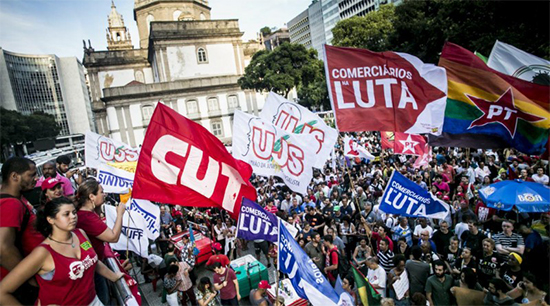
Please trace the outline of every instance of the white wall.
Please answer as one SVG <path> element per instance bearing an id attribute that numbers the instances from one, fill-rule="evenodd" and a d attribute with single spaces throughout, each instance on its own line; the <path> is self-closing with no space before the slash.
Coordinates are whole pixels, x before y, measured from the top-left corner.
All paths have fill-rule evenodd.
<path id="1" fill-rule="evenodd" d="M 103 90 L 105 87 L 105 82 L 106 78 L 112 78 L 112 82 L 109 87 L 116 87 L 123 86 L 129 83 L 135 79 L 134 69 L 126 69 L 122 70 L 118 70 L 102 71 L 98 73 L 99 80 L 102 97 L 103 95 Z M 145 77 L 147 77 L 147 73 L 144 72 Z"/>
<path id="2" fill-rule="evenodd" d="M 208 63 L 199 64 L 197 59 L 196 46 L 181 46 L 167 47 L 166 50 L 171 79 L 174 80 L 194 77 L 205 76 L 230 75 L 237 74 L 237 68 L 235 60 L 235 52 L 232 44 L 218 44 L 206 45 Z"/>

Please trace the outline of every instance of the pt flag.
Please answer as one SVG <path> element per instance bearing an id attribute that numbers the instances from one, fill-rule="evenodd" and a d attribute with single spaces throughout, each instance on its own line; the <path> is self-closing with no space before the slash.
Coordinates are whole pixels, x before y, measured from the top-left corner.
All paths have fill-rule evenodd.
<path id="1" fill-rule="evenodd" d="M 357 143 L 357 141 L 353 139 L 348 136 L 345 136 L 343 142 L 344 140 L 344 155 L 349 157 L 360 158 L 364 158 L 368 160 L 374 160 L 375 158 L 365 147 Z"/>
<path id="2" fill-rule="evenodd" d="M 159 102 L 152 117 L 142 146 L 134 182 L 133 197 L 141 199 L 185 206 L 206 207 L 219 207 L 228 211 L 232 218 L 237 219 L 240 208 L 242 197 L 256 200 L 256 191 L 249 182 L 252 171 L 250 165 L 235 159 L 230 155 L 220 140 L 199 124 L 182 116 L 163 104 Z"/>
<path id="3" fill-rule="evenodd" d="M 394 171 L 388 182 L 380 203 L 380 210 L 388 214 L 396 214 L 411 217 L 422 217 L 440 219 L 444 219 L 449 213 L 449 205 L 438 199 L 430 193 L 414 182 L 408 179 L 397 171 Z"/>
<path id="4" fill-rule="evenodd" d="M 357 131 L 391 131 L 418 134 L 429 133 L 440 135 L 443 124 L 447 86 L 446 75 L 444 69 L 431 64 L 425 64 L 419 59 L 409 54 L 393 52 L 383 52 L 379 53 L 361 49 L 336 47 L 325 45 L 325 66 L 330 99 L 336 118 L 337 126 L 340 132 Z"/>
<path id="5" fill-rule="evenodd" d="M 415 155 L 419 156 L 424 154 L 425 152 L 427 142 L 424 136 L 397 132 L 394 138 L 394 154 L 402 154 Z"/>
<path id="6" fill-rule="evenodd" d="M 334 147 L 339 133 L 334 129 L 328 126 L 320 117 L 299 104 L 287 100 L 283 97 L 272 92 L 270 92 L 260 115 L 261 118 L 273 124 L 284 131 L 291 133 L 308 135 L 313 138 L 316 145 L 315 149 L 316 159 L 313 166 L 319 169 L 323 169 L 325 163 Z"/>
<path id="7" fill-rule="evenodd" d="M 429 136 L 430 146 L 449 146 L 491 149 L 509 147 L 513 147 L 524 153 L 536 155 L 543 153 L 549 136 L 550 126 L 550 96 L 547 86 L 535 84 L 503 74 L 490 68 L 480 59 L 469 51 L 455 44 L 446 43 L 441 55 L 439 65 L 445 67 L 448 75 L 449 89 L 443 130 L 444 134 L 440 137 Z"/>

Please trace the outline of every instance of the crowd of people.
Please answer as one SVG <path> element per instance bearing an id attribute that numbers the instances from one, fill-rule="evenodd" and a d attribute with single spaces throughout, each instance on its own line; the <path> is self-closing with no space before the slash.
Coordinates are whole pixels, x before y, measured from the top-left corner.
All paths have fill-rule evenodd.
<path id="1" fill-rule="evenodd" d="M 333 286 L 340 277 L 343 288 L 354 298 L 356 306 L 361 304 L 349 262 L 359 270 L 382 297 L 382 305 L 461 305 L 480 303 L 487 305 L 511 305 L 533 302 L 548 303 L 550 213 L 521 213 L 516 210 L 502 211 L 488 207 L 480 199 L 478 193 L 481 188 L 502 180 L 520 179 L 548 185 L 547 161 L 520 154 L 514 150 L 469 150 L 457 148 L 435 148 L 432 162 L 421 170 L 413 167 L 415 156 L 397 155 L 381 149 L 379 133 L 366 133 L 349 135 L 369 149 L 376 158 L 370 161 L 345 157 L 341 139 L 336 145 L 336 155 L 321 171 L 317 169 L 305 195 L 294 193 L 276 177 L 252 176 L 251 181 L 257 190 L 257 202 L 266 210 L 285 220 L 298 231 L 295 239 Z M 43 176 L 38 179 L 36 165 L 29 159 L 14 157 L 2 165 L 2 187 L 0 225 L 1 261 L 0 304 L 33 304 L 38 298 L 42 304 L 109 305 L 108 280 L 115 281 L 122 276 L 111 271 L 104 265 L 104 243 L 117 241 L 121 233 L 125 203 L 118 204 L 115 225 L 110 229 L 101 218 L 101 206 L 106 200 L 100 183 L 69 171 L 70 158 L 60 157 L 56 163 L 46 163 L 42 169 Z M 229 263 L 253 246 L 256 257 L 267 266 L 276 265 L 277 247 L 264 240 L 247 241 L 238 238 L 235 222 L 221 209 L 160 205 L 161 233 L 149 257 L 138 263 L 146 282 L 152 282 L 155 289 L 160 279 L 168 305 L 238 305 L 241 298 L 237 278 Z M 412 218 L 384 213 L 379 208 L 380 200 L 393 170 L 397 171 L 450 205 L 450 212 L 444 219 Z M 176 251 L 172 236 L 186 231 L 191 227 L 211 238 L 214 253 L 206 264 L 211 276 L 197 279 L 196 249 L 188 235 L 183 235 L 181 251 Z M 271 285 L 262 281 L 249 295 L 251 305 L 272 305 L 266 294 Z M 41 193 L 36 203 L 29 203 L 23 194 L 38 187 Z M 409 289 L 404 293 L 392 286 L 406 276 Z"/>

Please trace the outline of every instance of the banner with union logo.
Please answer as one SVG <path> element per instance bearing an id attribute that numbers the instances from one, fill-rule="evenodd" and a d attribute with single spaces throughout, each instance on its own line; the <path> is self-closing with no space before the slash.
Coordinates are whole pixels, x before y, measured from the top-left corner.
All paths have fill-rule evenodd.
<path id="1" fill-rule="evenodd" d="M 313 176 L 312 168 L 315 162 L 318 143 L 314 138 L 306 134 L 296 134 L 287 132 L 259 117 L 247 114 L 241 111 L 236 111 L 234 115 L 233 138 L 233 156 L 250 164 L 257 175 L 280 177 L 291 190 L 304 195 Z"/>
<path id="2" fill-rule="evenodd" d="M 335 114 L 337 126 L 340 132 L 363 131 L 384 131 L 403 132 L 413 134 L 421 134 L 428 133 L 439 135 L 442 129 L 446 102 L 447 82 L 445 69 L 431 64 L 425 64 L 419 59 L 409 54 L 393 52 L 384 52 L 378 53 L 363 49 L 336 47 L 325 45 L 325 67 L 330 98 L 333 110 Z"/>
<path id="3" fill-rule="evenodd" d="M 260 117 L 273 124 L 279 128 L 290 133 L 310 135 L 314 139 L 315 145 L 315 153 L 317 157 L 314 164 L 314 168 L 323 169 L 334 147 L 339 133 L 334 129 L 330 127 L 317 115 L 306 108 L 296 103 L 289 101 L 276 93 L 270 92 L 267 98 L 264 106 L 260 114 Z"/>
<path id="4" fill-rule="evenodd" d="M 209 207 L 219 207 L 224 209 L 236 220 L 239 213 L 242 197 L 256 200 L 256 191 L 249 181 L 253 169 L 244 162 L 233 158 L 219 139 L 199 124 L 186 118 L 159 102 L 149 124 L 141 150 L 134 181 L 133 198 L 186 206 Z"/>
<path id="5" fill-rule="evenodd" d="M 85 158 L 86 166 L 91 168 L 98 169 L 103 165 L 107 165 L 127 172 L 134 173 L 136 168 L 137 163 L 139 156 L 139 148 L 134 148 L 124 143 L 99 134 L 87 131 L 85 137 Z"/>

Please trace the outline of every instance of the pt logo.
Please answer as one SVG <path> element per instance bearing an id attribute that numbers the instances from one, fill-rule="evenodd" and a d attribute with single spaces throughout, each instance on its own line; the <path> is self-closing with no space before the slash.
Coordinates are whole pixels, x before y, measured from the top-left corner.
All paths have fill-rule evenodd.
<path id="1" fill-rule="evenodd" d="M 491 101 L 465 94 L 466 96 L 483 114 L 472 122 L 468 128 L 469 129 L 480 126 L 496 123 L 502 125 L 508 132 L 511 138 L 514 138 L 516 131 L 519 118 L 527 122 L 537 122 L 545 119 L 545 118 L 530 114 L 527 113 L 522 110 L 517 108 L 511 86 L 495 101 Z"/>

